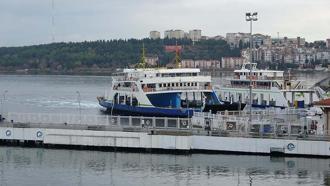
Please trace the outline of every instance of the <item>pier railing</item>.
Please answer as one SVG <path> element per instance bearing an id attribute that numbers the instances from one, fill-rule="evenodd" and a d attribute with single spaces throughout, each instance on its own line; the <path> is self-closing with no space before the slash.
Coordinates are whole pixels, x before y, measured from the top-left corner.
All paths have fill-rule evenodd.
<path id="1" fill-rule="evenodd" d="M 0 125 L 4 126 L 15 127 L 24 127 L 28 128 L 32 127 L 45 128 L 59 128 L 82 129 L 90 129 L 105 130 L 134 131 L 145 131 L 149 129 L 177 130 L 190 130 L 191 126 L 191 122 L 189 118 L 178 118 L 156 117 L 129 116 L 99 115 L 86 115 L 62 114 L 38 113 L 8 113 L 7 117 L 5 122 L 0 123 Z"/>
<path id="2" fill-rule="evenodd" d="M 250 114 L 248 111 L 236 112 L 221 112 L 217 114 L 205 113 L 194 113 L 191 123 L 194 125 L 199 125 L 203 128 L 207 129 L 207 135 L 222 136 L 226 136 L 230 137 L 237 136 L 241 137 L 268 138 L 300 139 L 317 140 L 330 140 L 330 131 L 324 131 L 323 126 L 325 122 L 323 116 L 307 116 L 307 113 L 301 109 L 288 109 L 284 110 L 278 109 L 272 110 L 256 110 L 252 112 L 252 119 L 250 122 Z M 205 134 L 205 130 L 201 134 Z"/>
<path id="3" fill-rule="evenodd" d="M 281 110 L 265 111 L 259 110 L 252 113 L 252 121 L 249 121 L 249 112 L 222 112 L 218 114 L 204 113 L 194 113 L 193 118 L 177 118 L 155 117 L 129 116 L 93 115 L 54 114 L 44 113 L 9 113 L 6 117 L 5 122 L 0 122 L 0 126 L 5 127 L 34 128 L 60 128 L 64 129 L 116 131 L 135 132 L 148 132 L 152 131 L 175 132 L 185 132 L 185 135 L 205 135 L 225 137 L 242 137 L 265 138 L 299 139 L 314 140 L 330 140 L 330 131 L 324 131 L 323 128 L 324 117 L 313 117 L 304 115 L 298 110 Z"/>

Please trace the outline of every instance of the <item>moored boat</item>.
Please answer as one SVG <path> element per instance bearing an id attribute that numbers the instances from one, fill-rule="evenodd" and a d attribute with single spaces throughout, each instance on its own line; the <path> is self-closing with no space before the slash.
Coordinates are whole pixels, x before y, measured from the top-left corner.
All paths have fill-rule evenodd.
<path id="1" fill-rule="evenodd" d="M 160 68 L 137 68 L 135 69 L 124 69 L 122 73 L 117 73 L 113 78 L 111 89 L 108 95 L 103 97 L 98 97 L 99 104 L 112 114 L 125 115 L 133 115 L 167 117 L 191 117 L 194 112 L 201 112 L 205 111 L 215 113 L 218 111 L 243 109 L 246 104 L 238 105 L 227 102 L 227 103 L 221 101 L 212 88 L 210 76 L 205 76 L 200 74 L 200 69 L 194 68 L 176 68 L 172 69 Z"/>
<path id="2" fill-rule="evenodd" d="M 301 108 L 312 103 L 314 101 L 319 100 L 321 94 L 318 87 L 308 88 L 304 85 L 303 80 L 296 79 L 289 73 L 285 75 L 284 71 L 272 70 L 257 69 L 257 63 L 244 63 L 241 69 L 234 71 L 234 77 L 229 79 L 229 83 L 225 85 L 220 86 L 219 90 L 220 98 L 225 101 L 236 102 L 249 103 L 250 99 L 249 95 L 250 86 L 252 86 L 252 106 L 261 108 L 272 107 L 278 107 L 283 108 L 295 106 Z"/>

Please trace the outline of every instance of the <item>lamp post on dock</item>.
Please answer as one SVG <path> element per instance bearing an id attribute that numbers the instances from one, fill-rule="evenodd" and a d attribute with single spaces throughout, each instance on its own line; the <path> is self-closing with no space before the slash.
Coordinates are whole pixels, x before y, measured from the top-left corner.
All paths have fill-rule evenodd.
<path id="1" fill-rule="evenodd" d="M 6 95 L 8 92 L 8 90 L 5 90 L 2 95 L 3 97 L 1 100 L 1 114 L 4 118 L 4 106 L 5 108 L 4 104 L 5 106 Z M 0 120 L 2 119 L 1 117 Z"/>
<path id="2" fill-rule="evenodd" d="M 257 16 L 257 12 L 253 12 L 255 13 L 246 13 L 246 21 L 250 22 L 250 45 L 249 50 L 250 56 L 250 71 L 249 75 L 250 81 L 249 91 L 250 97 L 250 115 L 249 119 L 251 123 L 252 120 L 252 100 L 253 102 L 252 95 L 252 63 L 253 59 L 252 54 L 253 41 L 252 30 L 252 25 L 253 21 L 257 21 L 258 20 Z"/>
<path id="3" fill-rule="evenodd" d="M 79 124 L 81 124 L 81 102 L 80 104 L 81 100 L 81 95 L 79 91 L 76 91 L 77 95 L 78 104 L 79 108 Z"/>

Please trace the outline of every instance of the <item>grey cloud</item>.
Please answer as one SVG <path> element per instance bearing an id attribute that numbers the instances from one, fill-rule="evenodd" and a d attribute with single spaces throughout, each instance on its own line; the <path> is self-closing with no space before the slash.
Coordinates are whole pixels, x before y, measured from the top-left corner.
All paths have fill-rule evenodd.
<path id="1" fill-rule="evenodd" d="M 196 28 L 201 28 L 204 35 L 223 35 L 228 32 L 248 32 L 249 27 L 244 18 L 244 13 L 248 11 L 259 11 L 259 21 L 254 24 L 254 32 L 268 34 L 274 36 L 279 32 L 281 36 L 286 35 L 290 37 L 303 36 L 309 41 L 330 38 L 330 14 L 327 9 L 330 5 L 330 0 L 235 0 L 170 0 L 166 1 L 152 0 L 55 0 L 55 35 L 56 41 L 76 41 L 121 38 L 141 38 L 148 37 L 149 30 L 158 30 L 162 32 L 167 29 L 182 29 L 186 31 Z M 0 0 L 0 46 L 6 46 L 27 45 L 51 42 L 52 29 L 51 20 L 52 13 L 51 0 Z"/>

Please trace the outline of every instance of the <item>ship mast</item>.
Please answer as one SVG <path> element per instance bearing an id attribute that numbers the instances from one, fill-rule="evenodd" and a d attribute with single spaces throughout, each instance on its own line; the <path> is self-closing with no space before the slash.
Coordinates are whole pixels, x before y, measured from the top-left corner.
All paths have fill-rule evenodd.
<path id="1" fill-rule="evenodd" d="M 175 63 L 175 67 L 177 68 L 181 68 L 181 61 L 179 53 L 179 48 L 178 50 L 177 41 L 176 44 L 176 48 Z"/>
<path id="2" fill-rule="evenodd" d="M 144 44 L 143 42 L 142 53 L 142 54 L 139 65 L 137 66 L 140 68 L 145 68 L 146 67 L 145 56 L 145 51 Z"/>

